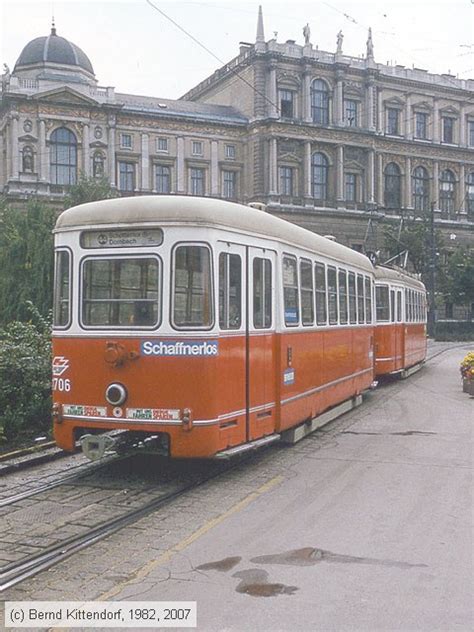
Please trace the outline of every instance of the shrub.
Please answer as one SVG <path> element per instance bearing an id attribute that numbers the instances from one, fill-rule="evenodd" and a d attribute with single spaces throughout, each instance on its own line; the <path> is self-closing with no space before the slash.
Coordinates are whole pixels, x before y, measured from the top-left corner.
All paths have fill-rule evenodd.
<path id="1" fill-rule="evenodd" d="M 51 338 L 50 323 L 40 315 L 30 302 L 29 307 L 32 317 L 29 322 L 13 321 L 0 329 L 0 434 L 4 440 L 11 441 L 21 436 L 29 436 L 48 429 L 50 425 L 51 403 Z"/>

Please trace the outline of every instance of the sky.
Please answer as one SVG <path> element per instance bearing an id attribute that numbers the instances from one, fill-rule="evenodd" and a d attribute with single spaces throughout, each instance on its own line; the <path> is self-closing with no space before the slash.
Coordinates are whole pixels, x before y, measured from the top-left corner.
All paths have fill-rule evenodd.
<path id="1" fill-rule="evenodd" d="M 100 86 L 115 86 L 117 91 L 173 99 L 178 98 L 238 54 L 240 41 L 255 42 L 258 6 L 262 5 L 266 41 L 276 36 L 278 43 L 293 39 L 299 44 L 304 44 L 303 27 L 307 22 L 311 27 L 311 43 L 323 50 L 335 53 L 337 32 L 343 30 L 343 54 L 355 56 L 365 55 L 368 27 L 372 28 L 376 62 L 398 64 L 425 69 L 437 73 L 449 73 L 463 79 L 474 78 L 474 0 L 388 0 L 272 1 L 220 0 L 208 1 L 112 0 L 24 1 L 0 0 L 0 64 L 7 63 L 11 70 L 25 45 L 33 38 L 49 34 L 53 13 L 58 34 L 68 39 L 83 49 L 92 62 Z"/>

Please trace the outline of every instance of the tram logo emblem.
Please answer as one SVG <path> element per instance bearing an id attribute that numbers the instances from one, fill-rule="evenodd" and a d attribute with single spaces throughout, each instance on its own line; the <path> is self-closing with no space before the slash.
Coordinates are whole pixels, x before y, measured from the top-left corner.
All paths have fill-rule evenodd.
<path id="1" fill-rule="evenodd" d="M 216 357 L 219 353 L 218 340 L 190 340 L 180 341 L 172 340 L 150 341 L 148 340 L 141 343 L 141 351 L 144 356 L 175 357 Z"/>
<path id="2" fill-rule="evenodd" d="M 69 367 L 69 360 L 63 356 L 54 356 L 52 363 L 52 370 L 53 376 L 58 377 L 65 373 Z"/>

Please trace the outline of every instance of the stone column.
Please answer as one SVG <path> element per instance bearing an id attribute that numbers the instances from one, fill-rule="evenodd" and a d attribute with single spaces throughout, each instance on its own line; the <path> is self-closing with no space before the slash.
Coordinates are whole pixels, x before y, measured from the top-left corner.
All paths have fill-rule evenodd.
<path id="1" fill-rule="evenodd" d="M 177 142 L 176 173 L 177 193 L 186 193 L 185 180 L 185 172 L 184 149 L 184 137 L 178 137 Z"/>
<path id="2" fill-rule="evenodd" d="M 377 105 L 378 113 L 377 120 L 377 132 L 382 134 L 385 130 L 385 123 L 384 125 L 385 115 L 383 101 L 383 96 L 382 89 L 379 87 L 377 97 Z"/>
<path id="3" fill-rule="evenodd" d="M 437 99 L 434 100 L 433 115 L 433 123 L 432 138 L 433 142 L 438 143 L 440 142 L 440 130 L 439 109 L 439 105 Z"/>
<path id="4" fill-rule="evenodd" d="M 366 97 L 365 106 L 366 110 L 365 123 L 368 131 L 374 132 L 376 130 L 376 126 L 374 122 L 374 102 L 375 88 L 373 80 L 368 80 L 366 87 Z"/>
<path id="5" fill-rule="evenodd" d="M 372 208 L 375 204 L 375 152 L 372 148 L 368 152 L 368 162 L 367 185 L 367 202 Z"/>
<path id="6" fill-rule="evenodd" d="M 344 75 L 341 70 L 336 70 L 336 76 L 335 99 L 335 109 L 334 116 L 335 124 L 339 126 L 343 126 L 345 122 L 344 119 L 344 85 L 343 81 Z"/>
<path id="7" fill-rule="evenodd" d="M 461 219 L 465 218 L 467 213 L 466 206 L 466 182 L 465 165 L 461 163 L 460 168 L 460 172 L 459 181 L 457 189 L 457 199 L 455 203 L 458 210 L 459 208 Z"/>
<path id="8" fill-rule="evenodd" d="M 405 202 L 404 204 L 405 208 L 413 208 L 412 200 L 412 196 L 411 163 L 411 158 L 407 156 L 405 159 L 405 192 L 404 190 L 405 198 Z"/>
<path id="9" fill-rule="evenodd" d="M 433 176 L 431 190 L 431 198 L 430 202 L 434 204 L 434 210 L 440 210 L 439 189 L 439 163 L 436 161 L 434 161 L 433 166 Z"/>
<path id="10" fill-rule="evenodd" d="M 303 106 L 302 110 L 303 114 L 303 118 L 305 122 L 311 122 L 311 71 L 305 71 L 303 75 Z"/>
<path id="11" fill-rule="evenodd" d="M 49 165 L 49 149 L 46 145 L 46 125 L 44 120 L 39 120 L 39 138 L 38 159 L 39 163 L 38 166 L 38 170 L 39 176 L 41 181 L 48 181 L 49 179 L 48 169 Z"/>
<path id="12" fill-rule="evenodd" d="M 311 141 L 306 141 L 304 145 L 304 195 L 308 200 L 312 200 L 312 189 L 311 156 Z"/>
<path id="13" fill-rule="evenodd" d="M 466 128 L 466 119 L 465 108 L 463 105 L 460 110 L 459 127 L 459 145 L 463 147 L 467 147 Z"/>
<path id="14" fill-rule="evenodd" d="M 277 151 L 278 146 L 276 137 L 269 140 L 270 145 L 269 158 L 269 180 L 270 184 L 269 195 L 278 195 L 278 174 Z"/>
<path id="15" fill-rule="evenodd" d="M 336 166 L 336 198 L 337 208 L 342 208 L 345 206 L 344 201 L 345 197 L 344 188 L 344 145 L 337 145 Z"/>
<path id="16" fill-rule="evenodd" d="M 405 138 L 409 140 L 413 139 L 413 125 L 412 121 L 411 100 L 411 95 L 407 93 L 405 107 L 404 113 L 405 111 Z"/>
<path id="17" fill-rule="evenodd" d="M 211 141 L 211 161 L 210 168 L 211 190 L 211 195 L 215 196 L 219 196 L 219 178 L 218 155 L 218 141 Z"/>
<path id="18" fill-rule="evenodd" d="M 19 149 L 18 145 L 19 127 L 19 122 L 18 115 L 13 115 L 11 123 L 11 142 L 10 146 L 11 156 L 11 177 L 15 180 L 19 178 Z"/>
<path id="19" fill-rule="evenodd" d="M 267 100 L 267 110 L 271 118 L 277 118 L 280 116 L 277 89 L 276 68 L 270 66 L 269 76 L 268 95 L 269 103 Z"/>
<path id="20" fill-rule="evenodd" d="M 384 207 L 384 185 L 383 162 L 383 155 L 380 153 L 378 153 L 377 158 L 377 203 L 380 207 Z"/>
<path id="21" fill-rule="evenodd" d="M 91 174 L 90 147 L 90 128 L 88 124 L 85 124 L 83 128 L 83 171 L 86 177 L 89 177 Z"/>
<path id="22" fill-rule="evenodd" d="M 109 171 L 109 176 L 111 188 L 116 186 L 116 175 L 115 152 L 115 121 L 113 124 L 111 123 L 108 130 L 108 149 Z"/>
<path id="23" fill-rule="evenodd" d="M 142 133 L 141 138 L 141 190 L 146 191 L 150 190 L 149 162 L 149 137 L 147 133 Z"/>

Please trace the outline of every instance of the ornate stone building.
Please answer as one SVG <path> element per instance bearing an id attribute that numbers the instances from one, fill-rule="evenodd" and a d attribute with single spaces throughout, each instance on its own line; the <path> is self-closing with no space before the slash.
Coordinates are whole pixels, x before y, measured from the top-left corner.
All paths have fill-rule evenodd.
<path id="1" fill-rule="evenodd" d="M 81 49 L 56 33 L 54 26 L 50 34 L 27 43 L 11 72 L 4 68 L 0 106 L 0 189 L 9 200 L 18 201 L 34 194 L 59 201 L 67 186 L 76 181 L 80 173 L 97 176 L 104 174 L 125 195 L 163 193 L 216 196 L 244 202 L 265 202 L 269 211 L 324 234 L 332 234 L 351 247 L 374 249 L 382 245 L 380 222 L 399 223 L 401 218 L 433 214 L 436 225 L 456 244 L 474 244 L 474 80 L 462 80 L 450 75 L 433 75 L 424 70 L 376 63 L 370 29 L 364 59 L 343 54 L 343 33 L 338 33 L 335 53 L 321 51 L 312 43 L 308 24 L 303 30 L 304 43 L 265 41 L 261 9 L 255 44 L 241 44 L 239 55 L 177 100 L 117 93 L 112 87 L 99 87 L 90 60 Z"/>

